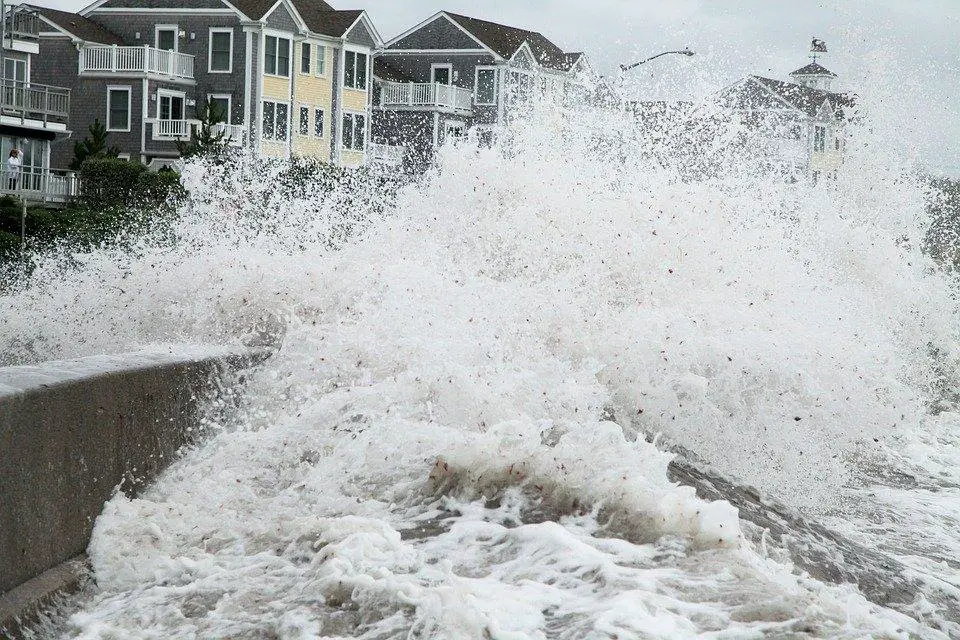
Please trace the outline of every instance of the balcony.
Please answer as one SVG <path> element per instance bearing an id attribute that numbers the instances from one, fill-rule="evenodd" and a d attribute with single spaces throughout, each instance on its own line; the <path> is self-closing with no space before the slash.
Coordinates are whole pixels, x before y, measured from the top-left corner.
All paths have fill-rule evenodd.
<path id="1" fill-rule="evenodd" d="M 434 109 L 447 111 L 463 115 L 470 115 L 472 111 L 472 91 L 451 85 L 436 83 L 401 83 L 385 82 L 381 84 L 380 106 L 387 108 L 426 109 Z"/>
<path id="2" fill-rule="evenodd" d="M 156 119 L 147 121 L 152 125 L 152 139 L 156 141 L 167 141 L 186 140 L 192 137 L 193 132 L 193 128 L 199 124 L 198 120 L 178 119 Z"/>
<path id="3" fill-rule="evenodd" d="M 115 46 L 86 46 L 81 49 L 79 59 L 79 74 L 153 75 L 176 80 L 192 81 L 194 77 L 194 56 L 156 48 L 146 45 L 138 47 Z"/>
<path id="4" fill-rule="evenodd" d="M 398 146 L 385 144 L 371 143 L 368 150 L 368 158 L 373 163 L 396 167 L 401 166 L 405 155 L 406 148 L 403 146 Z"/>
<path id="5" fill-rule="evenodd" d="M 238 147 L 243 147 L 246 143 L 246 129 L 245 125 L 232 125 L 221 123 L 211 126 L 211 132 L 214 136 L 223 134 L 223 143 L 229 146 Z"/>
<path id="6" fill-rule="evenodd" d="M 35 13 L 24 10 L 14 5 L 6 14 L 4 28 L 4 36 L 5 40 L 39 41 L 41 22 L 40 17 Z"/>
<path id="7" fill-rule="evenodd" d="M 64 129 L 69 116 L 70 102 L 70 89 L 5 79 L 0 79 L 0 111 L 3 115 L 18 118 L 23 126 L 41 126 L 46 128 L 52 121 L 60 125 L 59 129 Z"/>
<path id="8" fill-rule="evenodd" d="M 28 202 L 39 202 L 55 204 L 62 204 L 67 202 L 77 195 L 78 181 L 75 174 L 69 171 L 51 170 L 28 167 L 24 167 L 19 172 L 11 173 L 4 169 L 0 171 L 0 194 L 16 196 Z"/>

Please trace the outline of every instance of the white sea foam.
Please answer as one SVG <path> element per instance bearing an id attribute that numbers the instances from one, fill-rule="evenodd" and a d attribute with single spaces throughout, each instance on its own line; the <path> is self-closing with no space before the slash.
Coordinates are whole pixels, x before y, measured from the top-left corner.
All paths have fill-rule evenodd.
<path id="1" fill-rule="evenodd" d="M 66 636 L 86 638 L 432 637 L 437 638 L 789 637 L 791 633 L 837 638 L 939 636 L 903 616 L 868 603 L 854 588 L 821 585 L 744 539 L 732 506 L 702 501 L 666 479 L 670 456 L 649 442 L 656 434 L 813 516 L 851 512 L 859 469 L 890 464 L 890 451 L 905 443 L 935 459 L 932 380 L 956 381 L 956 302 L 951 284 L 919 250 L 926 223 L 921 186 L 896 162 L 877 160 L 876 148 L 854 146 L 838 180 L 813 187 L 727 167 L 709 180 L 681 182 L 684 166 L 625 141 L 629 126 L 615 113 L 572 121 L 548 108 L 513 133 L 510 150 L 448 149 L 440 171 L 402 192 L 382 216 L 315 192 L 287 201 L 272 196 L 270 177 L 248 185 L 249 168 L 237 167 L 234 185 L 211 179 L 202 165 L 187 168 L 193 199 L 175 230 L 178 241 L 80 255 L 82 267 L 60 272 L 53 259 L 41 265 L 30 287 L 3 301 L 2 338 L 8 359 L 39 359 L 122 350 L 176 340 L 234 343 L 270 335 L 279 349 L 250 381 L 244 414 L 179 463 L 140 499 L 114 498 L 99 519 L 90 550 L 99 590 L 70 621 Z M 949 582 L 952 568 L 912 564 L 934 581 Z M 911 534 L 891 521 L 877 536 L 882 542 Z M 915 615 L 933 624 L 945 616 L 918 603 Z M 419 526 L 430 534 L 403 540 L 397 530 Z M 330 242 L 346 221 L 355 234 L 345 242 Z M 713 158 L 732 163 L 736 149 L 719 148 Z M 950 522 L 931 514 L 931 526 L 945 532 Z M 949 412 L 935 422 L 954 432 Z M 908 513 L 933 513 L 913 502 Z"/>

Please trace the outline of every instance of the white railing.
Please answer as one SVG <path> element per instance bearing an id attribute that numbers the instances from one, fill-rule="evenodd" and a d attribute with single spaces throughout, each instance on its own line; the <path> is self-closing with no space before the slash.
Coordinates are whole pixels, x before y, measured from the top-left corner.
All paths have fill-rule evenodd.
<path id="1" fill-rule="evenodd" d="M 85 46 L 80 50 L 79 73 L 147 73 L 185 79 L 194 79 L 194 56 L 171 51 L 158 49 L 147 45 L 140 47 L 115 46 Z"/>
<path id="2" fill-rule="evenodd" d="M 223 142 L 228 145 L 240 147 L 246 145 L 246 129 L 245 125 L 232 125 L 219 123 L 211 126 L 211 134 L 216 135 L 223 134 Z"/>
<path id="3" fill-rule="evenodd" d="M 64 122 L 69 118 L 70 94 L 69 89 L 32 83 L 28 83 L 7 79 L 0 79 L 0 103 L 3 113 L 13 113 L 22 118 L 28 118 L 40 120 L 47 122 L 50 118 Z"/>
<path id="4" fill-rule="evenodd" d="M 371 162 L 384 164 L 392 166 L 400 166 L 403 162 L 406 148 L 403 146 L 389 145 L 385 144 L 371 143 L 368 149 L 368 156 Z"/>
<path id="5" fill-rule="evenodd" d="M 380 106 L 397 106 L 443 108 L 469 112 L 472 111 L 472 92 L 466 89 L 450 85 L 435 83 L 400 83 L 384 82 L 382 85 Z"/>
<path id="6" fill-rule="evenodd" d="M 191 137 L 193 127 L 197 124 L 197 120 L 169 119 L 151 120 L 153 131 L 153 140 L 168 140 L 187 139 Z"/>
<path id="7" fill-rule="evenodd" d="M 14 195 L 28 201 L 39 202 L 53 202 L 64 203 L 73 198 L 77 193 L 78 182 L 75 174 L 69 171 L 49 170 L 30 167 L 24 167 L 17 171 L 0 170 L 0 193 L 7 195 Z"/>

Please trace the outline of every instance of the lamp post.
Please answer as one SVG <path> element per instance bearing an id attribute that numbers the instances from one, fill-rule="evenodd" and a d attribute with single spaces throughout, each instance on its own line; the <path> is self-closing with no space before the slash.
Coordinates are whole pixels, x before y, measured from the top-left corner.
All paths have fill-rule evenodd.
<path id="1" fill-rule="evenodd" d="M 666 51 L 652 56 L 643 60 L 627 65 L 620 64 L 620 68 L 621 72 L 626 72 L 655 59 L 667 55 L 676 54 L 689 57 L 695 55 L 695 52 L 691 51 L 688 46 L 682 50 Z"/>

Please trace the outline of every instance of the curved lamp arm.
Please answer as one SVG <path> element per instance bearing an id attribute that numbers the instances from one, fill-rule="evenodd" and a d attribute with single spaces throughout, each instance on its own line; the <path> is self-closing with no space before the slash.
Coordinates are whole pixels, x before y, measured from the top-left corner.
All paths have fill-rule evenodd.
<path id="1" fill-rule="evenodd" d="M 646 59 L 632 64 L 626 65 L 621 64 L 620 67 L 621 71 L 625 72 L 633 69 L 650 61 L 665 55 L 676 54 L 687 56 L 692 56 L 696 54 L 688 48 L 682 50 L 668 51 L 657 54 Z"/>

